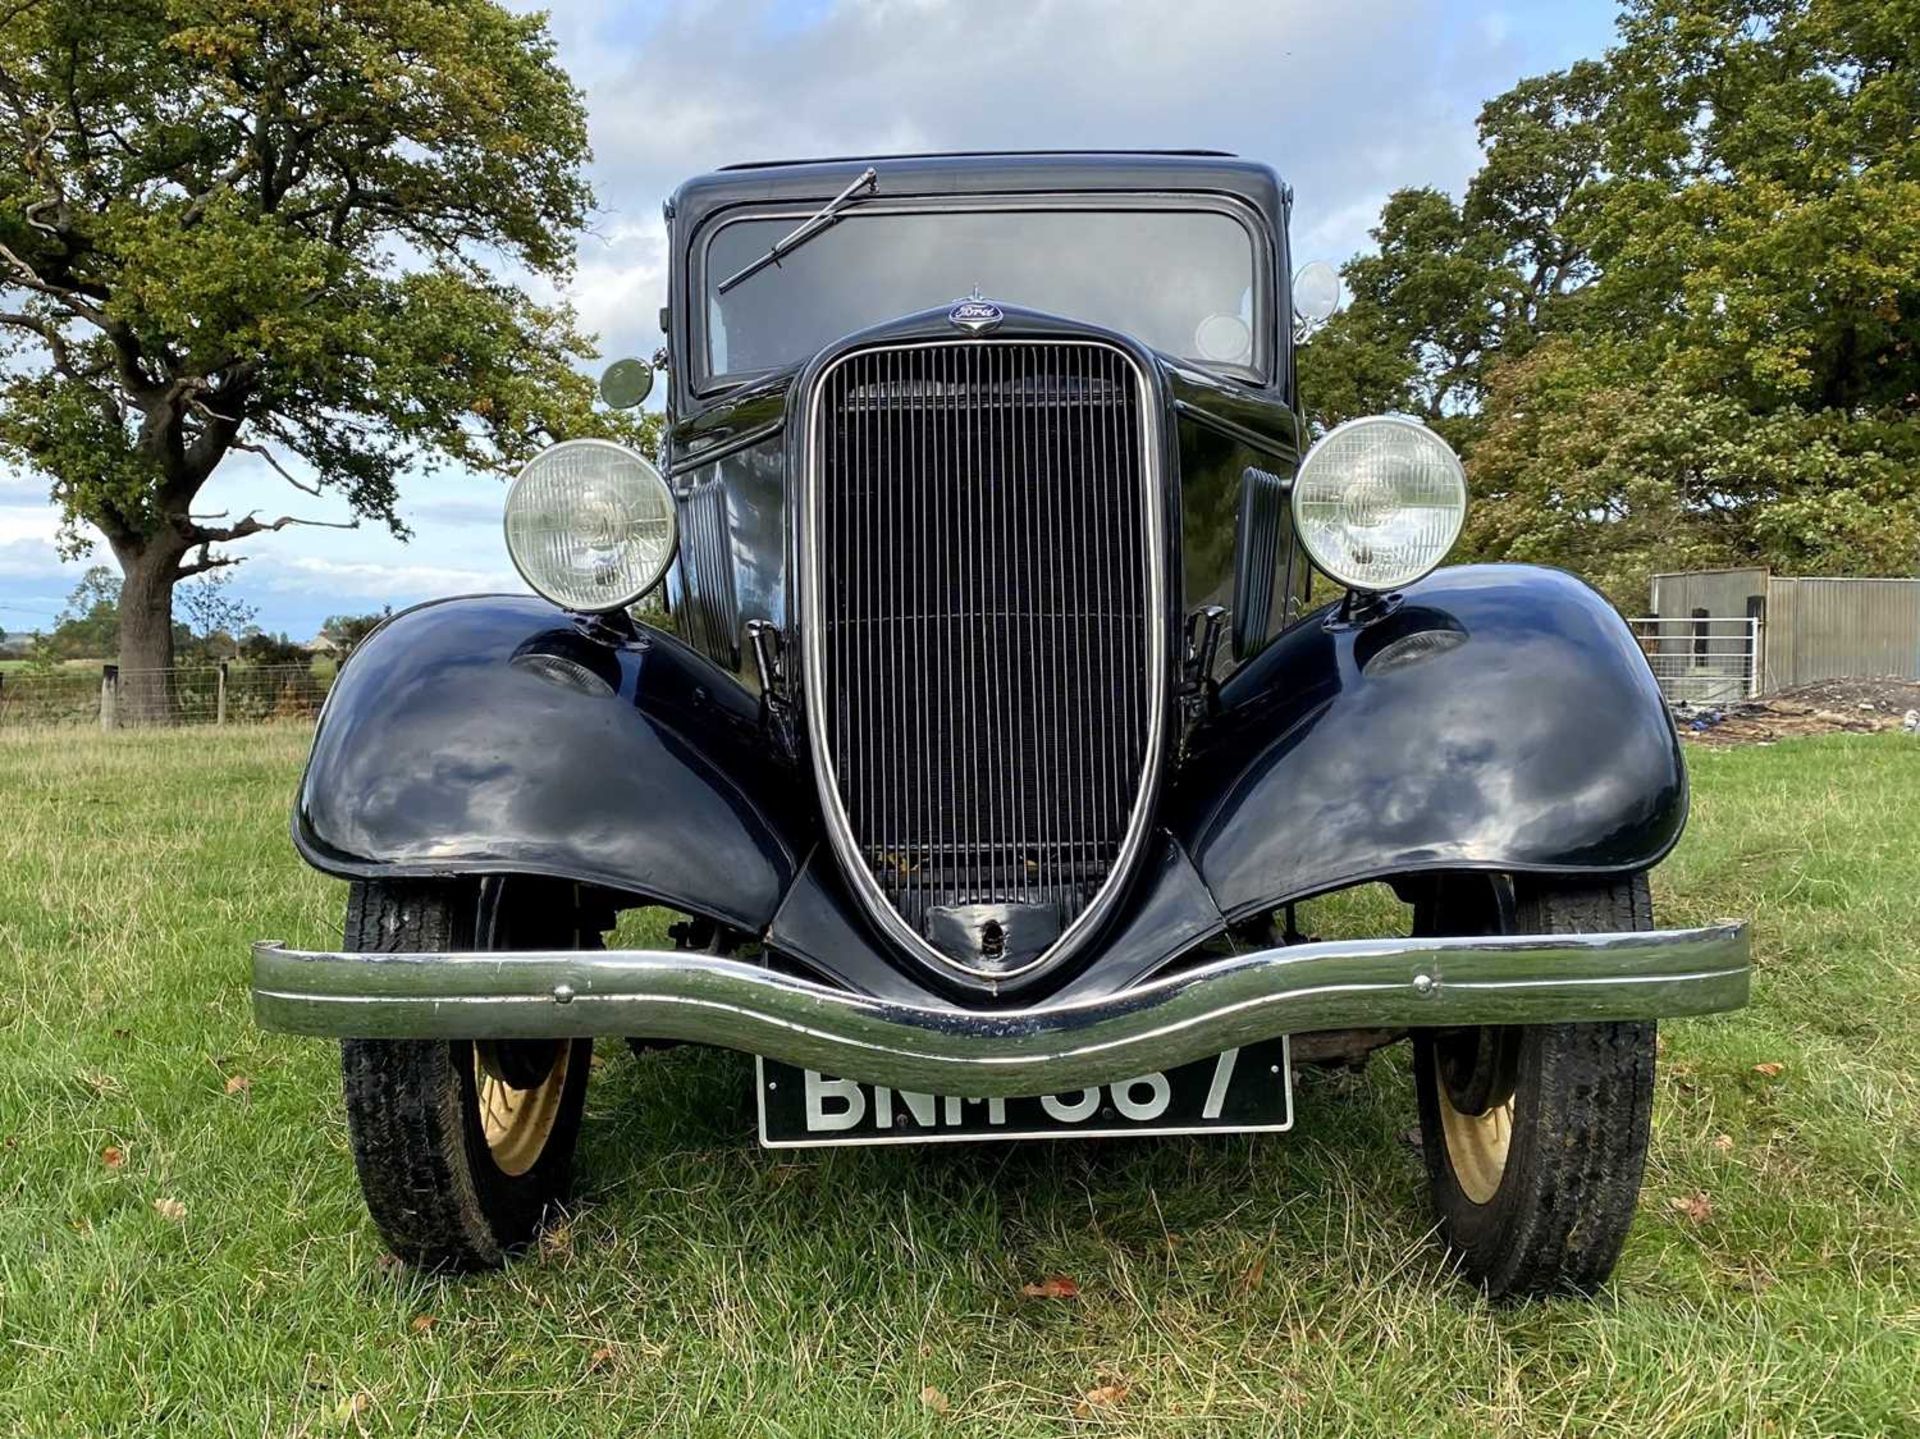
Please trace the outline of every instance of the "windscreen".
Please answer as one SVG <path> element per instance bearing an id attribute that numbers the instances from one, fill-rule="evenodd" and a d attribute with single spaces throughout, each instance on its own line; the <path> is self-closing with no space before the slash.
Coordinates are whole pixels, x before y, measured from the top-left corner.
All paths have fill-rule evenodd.
<path id="1" fill-rule="evenodd" d="M 1215 210 L 1141 209 L 1126 210 L 1008 210 L 918 213 L 853 210 L 782 259 L 720 295 L 718 284 L 763 254 L 799 223 L 799 216 L 734 221 L 718 228 L 706 253 L 705 373 L 714 381 L 737 379 L 805 359 L 832 341 L 875 324 L 979 294 L 1000 304 L 1029 308 L 1106 327 L 1166 353 L 1256 379 L 1267 361 L 1257 341 L 1255 237 L 1238 218 Z"/>

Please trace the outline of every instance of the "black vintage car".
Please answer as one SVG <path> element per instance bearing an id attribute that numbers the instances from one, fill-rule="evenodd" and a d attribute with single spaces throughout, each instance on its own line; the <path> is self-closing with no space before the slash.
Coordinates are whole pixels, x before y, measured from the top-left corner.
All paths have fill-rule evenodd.
<path id="1" fill-rule="evenodd" d="M 594 1037 L 717 1045 L 753 1054 L 764 1143 L 871 1143 L 1288 1128 L 1295 1065 L 1352 1059 L 1409 1036 L 1439 1229 L 1468 1273 L 1496 1294 L 1594 1286 L 1610 1272 L 1634 1208 L 1648 1137 L 1657 1019 L 1738 1007 L 1750 982 L 1745 928 L 1655 929 L 1646 878 L 1682 833 L 1688 790 L 1676 733 L 1630 631 L 1599 596 L 1568 574 L 1516 565 L 1442 567 L 1468 503 L 1462 465 L 1432 431 L 1394 416 L 1350 421 L 1310 443 L 1294 378 L 1298 327 L 1326 313 L 1325 274 L 1290 281 L 1289 192 L 1264 165 L 1191 152 L 942 155 L 739 166 L 687 182 L 671 201 L 665 445 L 656 460 L 599 440 L 563 442 L 529 464 L 506 498 L 506 541 L 532 595 L 450 598 L 393 617 L 345 665 L 323 713 L 292 826 L 307 861 L 352 883 L 341 952 L 255 947 L 254 1004 L 264 1026 L 341 1038 L 352 1147 L 374 1219 L 397 1254 L 426 1265 L 490 1265 L 525 1239 L 568 1182 Z M 1395 936 L 1316 943 L 1294 929 L 1296 901 L 1382 880 L 1410 910 Z M 650 904 L 680 912 L 672 950 L 606 950 L 618 910 Z M 609 398 L 636 401 L 650 372 L 631 361 L 609 373 Z"/>

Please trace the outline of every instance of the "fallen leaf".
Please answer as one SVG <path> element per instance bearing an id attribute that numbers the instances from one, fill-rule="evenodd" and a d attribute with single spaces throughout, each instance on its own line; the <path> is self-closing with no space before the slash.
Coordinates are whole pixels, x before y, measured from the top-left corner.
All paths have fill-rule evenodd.
<path id="1" fill-rule="evenodd" d="M 124 1151 L 115 1146 L 108 1146 L 101 1151 L 101 1159 L 104 1165 L 111 1169 L 117 1169 L 123 1166 L 125 1159 Z"/>
<path id="2" fill-rule="evenodd" d="M 1249 1294 L 1258 1288 L 1262 1282 L 1267 1264 L 1267 1253 L 1263 1251 L 1241 1277 L 1239 1284 L 1239 1293 Z"/>
<path id="3" fill-rule="evenodd" d="M 610 1366 L 614 1360 L 615 1352 L 611 1346 L 603 1346 L 594 1350 L 589 1359 L 587 1368 L 589 1372 L 597 1372 Z"/>
<path id="4" fill-rule="evenodd" d="M 229 1077 L 225 1084 L 225 1093 L 232 1096 L 250 1090 L 252 1083 L 252 1078 L 237 1074 Z"/>
<path id="5" fill-rule="evenodd" d="M 1086 1392 L 1083 1398 L 1084 1408 L 1110 1407 L 1119 1404 L 1129 1393 L 1126 1385 L 1115 1382 L 1099 1386 Z"/>
<path id="6" fill-rule="evenodd" d="M 342 1424 L 355 1420 L 367 1411 L 371 1404 L 371 1397 L 364 1392 L 358 1392 L 342 1400 L 335 1410 L 335 1421 Z"/>
<path id="7" fill-rule="evenodd" d="M 1727 1152 L 1732 1150 L 1734 1146 L 1734 1141 L 1731 1135 L 1723 1133 L 1716 1136 L 1712 1142 L 1715 1149 L 1722 1152 Z"/>
<path id="8" fill-rule="evenodd" d="M 410 1322 L 410 1327 L 413 1332 L 423 1334 L 431 1330 L 437 1323 L 437 1317 L 429 1314 L 421 1314 L 415 1316 Z"/>
<path id="9" fill-rule="evenodd" d="M 946 1414 L 951 1407 L 949 1398 L 937 1387 L 930 1384 L 921 1389 L 919 1396 L 921 1403 L 932 1412 L 939 1414 Z"/>
<path id="10" fill-rule="evenodd" d="M 179 1222 L 185 1219 L 187 1212 L 185 1204 L 175 1198 L 163 1198 L 155 1199 L 153 1207 L 160 1216 L 171 1221 Z"/>
<path id="11" fill-rule="evenodd" d="M 1780 1062 L 1769 1061 L 1755 1064 L 1752 1068 L 1754 1073 L 1770 1078 L 1779 1077 L 1784 1071 L 1785 1065 Z"/>
<path id="12" fill-rule="evenodd" d="M 1076 1299 L 1079 1295 L 1079 1287 L 1076 1281 L 1070 1277 L 1062 1275 L 1053 1275 L 1036 1284 L 1030 1283 L 1023 1286 L 1022 1292 L 1026 1297 L 1053 1299 Z"/>
<path id="13" fill-rule="evenodd" d="M 1714 1211 L 1710 1199 L 1703 1193 L 1697 1191 L 1687 1196 L 1675 1196 L 1670 1201 L 1670 1207 L 1685 1216 L 1690 1222 L 1699 1223 L 1711 1217 Z"/>

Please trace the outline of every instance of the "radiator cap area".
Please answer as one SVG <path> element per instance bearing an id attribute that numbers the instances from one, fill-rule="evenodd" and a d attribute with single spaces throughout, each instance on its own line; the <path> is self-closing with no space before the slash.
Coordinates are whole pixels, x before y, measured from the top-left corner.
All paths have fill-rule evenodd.
<path id="1" fill-rule="evenodd" d="M 1024 968 L 1054 945 L 1064 927 L 1058 906 L 1034 903 L 977 903 L 951 906 L 933 905 L 927 910 L 926 927 L 927 939 L 940 953 L 968 967 L 989 972 Z"/>

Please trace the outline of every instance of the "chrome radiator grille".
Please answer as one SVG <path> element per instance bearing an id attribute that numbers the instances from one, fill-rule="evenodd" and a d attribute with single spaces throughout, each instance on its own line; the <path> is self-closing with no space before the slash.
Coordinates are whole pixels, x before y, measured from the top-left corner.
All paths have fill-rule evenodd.
<path id="1" fill-rule="evenodd" d="M 980 905 L 1023 905 L 1053 916 L 1065 945 L 1136 843 L 1163 700 L 1158 576 L 1159 504 L 1143 432 L 1142 383 L 1130 358 L 1104 344 L 970 341 L 857 352 L 824 373 L 811 410 L 809 679 L 814 739 L 841 811 L 836 843 L 872 883 L 860 886 L 917 939 L 927 938 L 933 912 Z"/>

